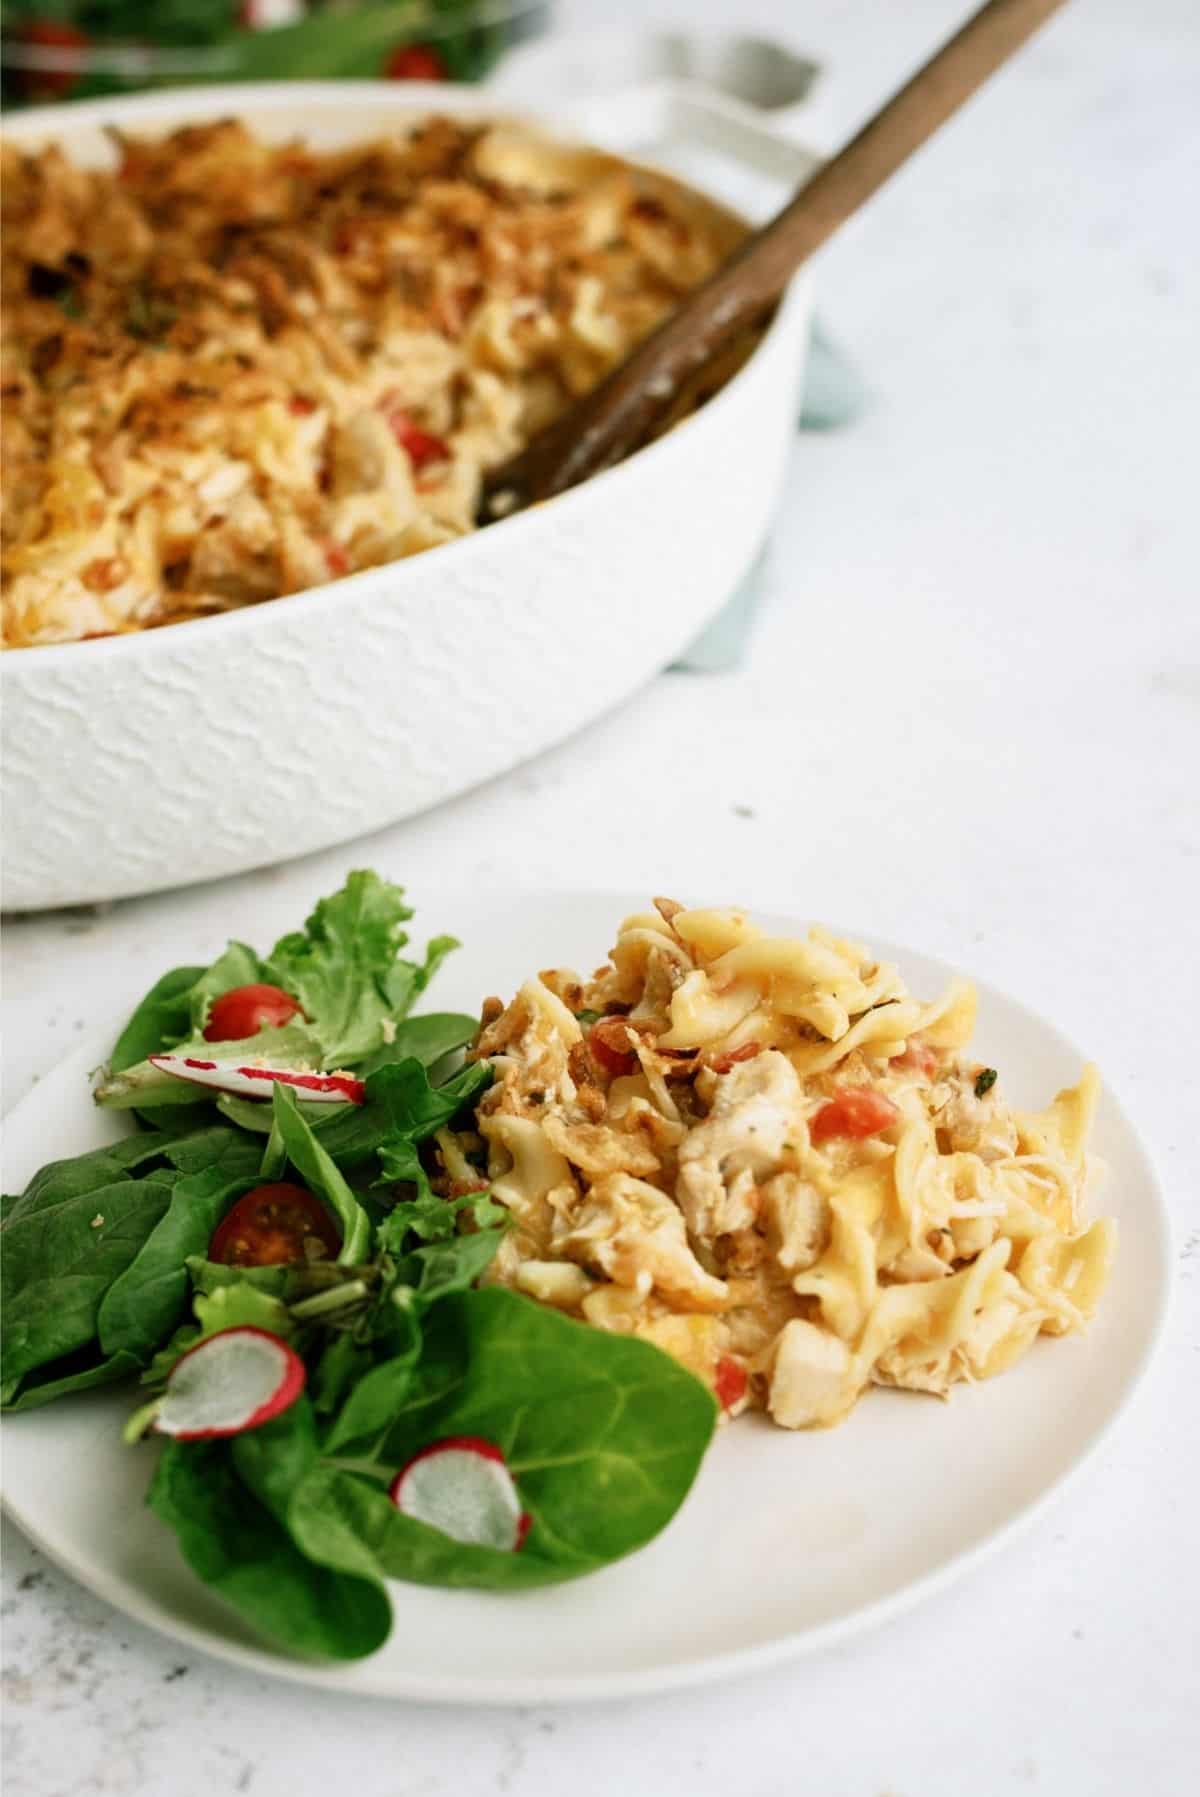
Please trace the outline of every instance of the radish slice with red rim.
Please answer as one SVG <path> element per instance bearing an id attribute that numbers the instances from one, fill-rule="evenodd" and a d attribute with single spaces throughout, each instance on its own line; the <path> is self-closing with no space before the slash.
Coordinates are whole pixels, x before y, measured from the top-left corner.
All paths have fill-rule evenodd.
<path id="1" fill-rule="evenodd" d="M 234 1327 L 213 1335 L 186 1352 L 172 1369 L 154 1420 L 156 1430 L 184 1441 L 233 1436 L 266 1423 L 289 1407 L 305 1389 L 306 1373 L 303 1361 L 282 1339 L 268 1332 L 249 1325 Z"/>
<path id="2" fill-rule="evenodd" d="M 365 1097 L 365 1083 L 349 1074 L 273 1068 L 247 1063 L 223 1062 L 192 1056 L 165 1053 L 149 1056 L 150 1063 L 161 1071 L 189 1082 L 234 1095 L 267 1099 L 273 1084 L 282 1084 L 292 1088 L 305 1102 L 362 1104 Z"/>
<path id="3" fill-rule="evenodd" d="M 401 1513 L 424 1523 L 459 1542 L 513 1553 L 521 1548 L 533 1519 L 524 1509 L 500 1448 L 481 1438 L 457 1435 L 434 1443 L 415 1455 L 395 1477 L 388 1494 Z"/>

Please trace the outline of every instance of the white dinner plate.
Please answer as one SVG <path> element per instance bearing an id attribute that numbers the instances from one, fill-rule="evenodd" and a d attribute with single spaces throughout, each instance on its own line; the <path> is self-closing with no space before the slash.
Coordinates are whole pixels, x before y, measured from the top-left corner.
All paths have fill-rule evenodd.
<path id="1" fill-rule="evenodd" d="M 690 1496 L 669 1528 L 641 1553 L 583 1580 L 546 1590 L 503 1596 L 393 1584 L 394 1632 L 378 1654 L 348 1667 L 291 1660 L 265 1645 L 185 1567 L 172 1535 L 143 1505 L 155 1447 L 122 1448 L 118 1432 L 135 1399 L 128 1389 L 94 1392 L 4 1421 L 4 1503 L 20 1526 L 53 1560 L 121 1611 L 182 1641 L 253 1669 L 329 1689 L 427 1701 L 530 1704 L 638 1694 L 751 1671 L 861 1631 L 940 1587 L 1029 1519 L 1102 1442 L 1146 1371 L 1164 1320 L 1169 1279 L 1167 1214 L 1149 1158 L 1120 1108 L 1104 1096 L 1093 1143 L 1109 1169 L 1092 1211 L 1118 1217 L 1120 1238 L 1113 1278 L 1088 1338 L 1041 1339 L 1014 1371 L 976 1387 L 958 1386 L 947 1404 L 897 1391 L 871 1390 L 842 1427 L 792 1435 L 753 1417 L 720 1431 Z M 529 973 L 556 964 L 590 969 L 601 961 L 622 915 L 645 904 L 603 895 L 426 897 L 414 890 L 419 936 L 450 928 L 465 944 L 437 977 L 429 1008 L 475 1010 L 485 994 L 509 994 Z M 74 1053 L 9 1116 L 5 1186 L 18 1190 L 43 1161 L 88 1149 L 122 1132 L 120 1123 L 89 1105 L 86 1075 L 109 1047 L 112 1033 Z M 1035 1106 L 1075 1079 L 1084 1055 L 1024 1005 L 983 986 L 975 1044 L 1019 1105 Z M 939 992 L 952 970 L 928 957 L 874 942 L 922 996 Z M 180 942 L 178 961 L 195 960 L 196 942 Z M 795 934 L 797 924 L 764 918 L 771 927 Z"/>

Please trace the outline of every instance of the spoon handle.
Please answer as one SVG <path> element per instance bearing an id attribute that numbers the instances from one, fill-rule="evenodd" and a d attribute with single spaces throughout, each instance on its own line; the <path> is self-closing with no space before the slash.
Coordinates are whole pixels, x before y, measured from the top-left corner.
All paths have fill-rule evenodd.
<path id="1" fill-rule="evenodd" d="M 794 273 L 976 90 L 1062 4 L 1064 0 L 988 0 L 830 161 L 823 165 L 775 218 L 753 235 L 605 380 L 485 481 L 482 521 L 556 494 L 622 459 L 644 441 L 686 380 L 751 324 L 777 299 Z"/>

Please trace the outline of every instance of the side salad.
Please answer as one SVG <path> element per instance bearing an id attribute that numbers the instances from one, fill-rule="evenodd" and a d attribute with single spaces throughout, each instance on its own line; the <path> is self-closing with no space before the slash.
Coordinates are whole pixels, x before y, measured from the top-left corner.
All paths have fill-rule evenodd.
<path id="1" fill-rule="evenodd" d="M 96 1102 L 129 1113 L 131 1132 L 113 1144 L 42 1168 L 22 1194 L 3 1198 L 0 1406 L 18 1412 L 122 1379 L 143 1385 L 124 1438 L 159 1447 L 147 1503 L 175 1533 L 188 1564 L 265 1635 L 296 1652 L 351 1659 L 377 1650 L 392 1626 L 386 1579 L 504 1591 L 559 1582 L 597 1569 L 643 1546 L 667 1524 L 687 1494 L 714 1430 L 717 1405 L 704 1385 L 654 1345 L 594 1330 L 507 1290 L 480 1284 L 509 1221 L 484 1178 L 433 1185 L 435 1135 L 468 1112 L 492 1079 L 486 1063 L 463 1058 L 478 1022 L 466 1014 L 409 1014 L 455 941 L 436 937 L 420 960 L 407 960 L 403 890 L 361 871 L 264 957 L 235 942 L 210 966 L 170 970 L 139 1003 L 96 1082 Z"/>

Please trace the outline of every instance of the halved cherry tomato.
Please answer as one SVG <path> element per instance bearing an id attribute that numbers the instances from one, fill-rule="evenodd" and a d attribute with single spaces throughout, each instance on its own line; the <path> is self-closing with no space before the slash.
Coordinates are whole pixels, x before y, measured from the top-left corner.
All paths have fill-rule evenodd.
<path id="1" fill-rule="evenodd" d="M 811 1125 L 811 1139 L 815 1144 L 836 1137 L 863 1139 L 887 1129 L 899 1119 L 900 1111 L 890 1100 L 868 1087 L 847 1087 L 842 1089 L 816 1113 Z"/>
<path id="2" fill-rule="evenodd" d="M 214 1042 L 247 1039 L 266 1027 L 277 1027 L 287 1024 L 295 1016 L 303 1014 L 297 1001 L 281 988 L 264 982 L 231 989 L 214 1000 L 203 1034 L 206 1040 Z"/>
<path id="3" fill-rule="evenodd" d="M 342 1240 L 332 1219 L 314 1195 L 296 1185 L 280 1182 L 258 1186 L 238 1200 L 214 1233 L 209 1246 L 208 1258 L 215 1263 L 239 1266 L 267 1266 L 336 1258 Z"/>
<path id="4" fill-rule="evenodd" d="M 428 464 L 449 459 L 451 451 L 443 439 L 417 425 L 390 394 L 384 400 L 381 408 L 387 423 L 400 447 L 407 453 L 415 472 L 419 472 Z"/>
<path id="5" fill-rule="evenodd" d="M 891 1065 L 920 1072 L 926 1078 L 930 1077 L 937 1068 L 938 1060 L 935 1051 L 917 1037 L 908 1039 L 905 1050 L 891 1058 Z"/>
<path id="6" fill-rule="evenodd" d="M 722 1409 L 730 1410 L 744 1397 L 748 1382 L 748 1378 L 745 1368 L 730 1356 L 722 1356 L 717 1363 L 715 1374 L 715 1394 Z"/>
<path id="7" fill-rule="evenodd" d="M 383 74 L 387 79 L 440 81 L 447 79 L 448 71 L 445 62 L 436 50 L 429 45 L 415 44 L 395 49 L 384 62 Z"/>
<path id="8" fill-rule="evenodd" d="M 594 1024 L 588 1034 L 588 1044 L 593 1058 L 602 1071 L 614 1079 L 631 1073 L 638 1064 L 637 1055 L 629 1046 L 629 1029 L 624 1019 L 616 1016 L 602 1018 Z"/>

